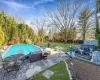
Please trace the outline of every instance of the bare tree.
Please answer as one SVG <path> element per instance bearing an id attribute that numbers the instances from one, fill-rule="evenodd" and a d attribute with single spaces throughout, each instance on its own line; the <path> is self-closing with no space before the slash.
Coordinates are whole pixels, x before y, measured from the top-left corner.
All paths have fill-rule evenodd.
<path id="1" fill-rule="evenodd" d="M 37 30 L 37 33 L 41 42 L 43 42 L 45 37 L 46 27 L 47 26 L 46 21 L 45 19 L 40 19 L 38 18 L 36 19 L 32 22 L 30 23 L 34 26 L 35 30 L 36 32 Z"/>
<path id="2" fill-rule="evenodd" d="M 37 18 L 36 20 L 35 18 L 35 20 L 31 22 L 31 26 L 32 24 L 34 28 L 37 28 L 34 30 L 37 30 L 37 34 L 41 28 L 45 29 L 46 24 L 46 20 Z"/>
<path id="3" fill-rule="evenodd" d="M 63 30 L 63 35 L 62 35 L 64 38 L 65 43 L 67 43 L 69 32 L 70 34 L 70 30 L 73 29 L 71 28 L 75 26 L 76 18 L 77 15 L 79 11 L 81 5 L 71 1 L 72 0 L 65 0 L 67 1 L 63 1 L 57 4 L 57 6 L 55 10 L 51 11 L 48 12 L 49 20 L 51 23 L 51 25 L 55 25 L 55 27 L 59 28 L 57 29 L 61 31 L 63 27 L 64 32 Z"/>

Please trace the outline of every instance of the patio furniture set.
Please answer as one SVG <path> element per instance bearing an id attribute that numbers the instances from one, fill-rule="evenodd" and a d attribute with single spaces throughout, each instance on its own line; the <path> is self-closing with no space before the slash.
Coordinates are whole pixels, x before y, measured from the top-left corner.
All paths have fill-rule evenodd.
<path id="1" fill-rule="evenodd" d="M 42 59 L 46 59 L 46 57 L 50 55 L 50 53 L 48 50 L 47 52 L 45 51 L 46 52 L 38 51 L 36 52 L 32 52 L 27 55 L 22 54 L 18 54 L 10 56 L 4 59 L 3 60 L 1 56 L 1 59 L 0 72 L 3 73 L 3 79 L 1 80 L 4 80 L 4 77 L 8 75 L 12 72 L 15 71 L 15 75 L 14 73 L 15 76 L 17 74 L 17 70 L 18 71 L 22 68 L 24 67 L 22 66 L 27 66 L 25 67 L 29 68 L 29 65 L 26 63 L 30 63 L 41 60 Z"/>
<path id="2" fill-rule="evenodd" d="M 79 47 L 70 47 L 69 51 L 67 51 L 65 52 L 71 56 L 71 57 L 75 57 L 76 56 L 81 57 L 86 59 L 91 60 L 92 56 L 92 54 L 96 49 L 97 51 L 97 47 L 93 45 L 82 45 Z"/>

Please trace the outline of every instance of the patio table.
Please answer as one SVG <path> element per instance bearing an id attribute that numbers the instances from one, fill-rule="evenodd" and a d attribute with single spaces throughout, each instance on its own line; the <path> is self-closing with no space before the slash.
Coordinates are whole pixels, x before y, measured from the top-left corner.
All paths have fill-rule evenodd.
<path id="1" fill-rule="evenodd" d="M 23 54 L 15 54 L 17 55 L 13 55 L 8 57 L 3 60 L 7 61 L 15 61 L 23 57 L 25 55 Z"/>
<path id="2" fill-rule="evenodd" d="M 13 55 L 4 59 L 3 61 L 3 65 L 4 69 L 8 72 L 11 71 L 15 71 L 19 70 L 20 66 L 22 62 L 20 59 L 23 58 L 24 54 L 15 54 L 17 55 Z"/>

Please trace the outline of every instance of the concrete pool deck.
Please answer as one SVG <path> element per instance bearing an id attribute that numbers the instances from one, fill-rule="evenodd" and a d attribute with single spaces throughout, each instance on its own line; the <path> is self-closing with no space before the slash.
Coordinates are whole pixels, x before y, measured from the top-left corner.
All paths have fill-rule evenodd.
<path id="1" fill-rule="evenodd" d="M 46 58 L 48 59 L 38 61 L 36 62 L 30 63 L 26 63 L 28 64 L 28 68 L 24 65 L 23 64 L 23 69 L 22 67 L 19 71 L 18 70 L 16 75 L 13 74 L 14 75 L 11 75 L 7 76 L 6 77 L 5 75 L 4 80 L 25 80 L 32 76 L 37 74 L 44 70 L 45 70 L 54 65 L 60 62 L 68 59 L 67 55 L 63 53 L 60 53 L 60 57 L 58 53 L 51 55 Z M 3 76 L 1 75 L 4 74 L 0 72 L 0 80 L 2 80 Z M 17 76 L 15 77 L 12 76 L 15 75 L 13 76 Z"/>
<path id="2" fill-rule="evenodd" d="M 3 59 L 4 57 L 9 50 L 12 46 L 11 44 L 9 47 L 8 45 L 8 48 L 3 52 L 2 57 Z"/>

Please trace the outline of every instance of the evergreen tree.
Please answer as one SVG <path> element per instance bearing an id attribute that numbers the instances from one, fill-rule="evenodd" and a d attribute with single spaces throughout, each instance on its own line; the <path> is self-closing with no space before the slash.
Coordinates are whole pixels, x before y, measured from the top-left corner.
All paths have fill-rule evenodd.
<path id="1" fill-rule="evenodd" d="M 4 42 L 4 33 L 1 26 L 0 27 L 0 45 L 1 47 Z"/>
<path id="2" fill-rule="evenodd" d="M 98 20 L 96 15 L 96 35 L 95 35 L 98 40 L 100 40 L 100 37 L 99 39 L 100 35 L 100 30 Z M 97 15 L 100 11 L 100 0 L 96 0 L 96 13 Z"/>
<path id="3" fill-rule="evenodd" d="M 84 8 L 81 12 L 79 16 L 79 23 L 78 21 L 79 25 L 79 29 L 82 36 L 82 40 L 85 40 L 86 38 L 87 33 L 91 30 L 93 29 L 94 23 L 92 19 L 92 18 L 94 15 L 94 11 L 92 11 L 87 7 L 88 8 Z"/>
<path id="4" fill-rule="evenodd" d="M 34 37 L 35 33 L 34 35 L 34 30 L 30 27 L 27 25 L 23 23 L 18 24 L 15 19 L 14 17 L 9 16 L 4 13 L 4 11 L 0 12 L 0 23 L 1 27 L 0 30 L 3 35 L 0 36 L 5 36 L 2 38 L 5 38 L 1 40 L 0 45 L 2 45 L 5 41 L 5 43 L 14 44 L 21 42 L 20 43 L 28 42 L 26 43 L 33 41 L 34 41 Z"/>

